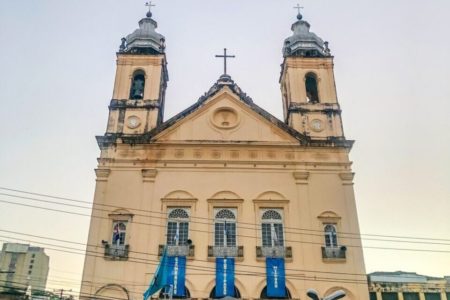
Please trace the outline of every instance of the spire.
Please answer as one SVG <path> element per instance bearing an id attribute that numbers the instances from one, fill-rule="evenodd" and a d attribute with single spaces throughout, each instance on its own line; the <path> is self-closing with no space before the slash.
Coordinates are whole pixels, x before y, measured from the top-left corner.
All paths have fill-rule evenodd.
<path id="1" fill-rule="evenodd" d="M 306 21 L 303 20 L 303 17 L 300 11 L 303 7 L 297 4 L 294 8 L 298 10 L 297 21 L 292 25 L 291 30 L 293 31 L 293 35 L 285 40 L 283 50 L 283 54 L 285 57 L 289 56 L 312 57 L 320 57 L 331 56 L 330 51 L 328 47 L 328 42 L 325 42 L 319 37 L 314 33 L 310 32 L 310 24 Z"/>
<path id="2" fill-rule="evenodd" d="M 164 53 L 165 47 L 165 40 L 164 36 L 156 32 L 157 23 L 152 17 L 151 8 L 156 6 L 150 1 L 145 4 L 149 8 L 146 16 L 139 21 L 139 29 L 136 29 L 133 33 L 129 34 L 126 38 L 122 38 L 122 43 L 118 51 L 124 53 L 143 54 L 160 54 Z"/>

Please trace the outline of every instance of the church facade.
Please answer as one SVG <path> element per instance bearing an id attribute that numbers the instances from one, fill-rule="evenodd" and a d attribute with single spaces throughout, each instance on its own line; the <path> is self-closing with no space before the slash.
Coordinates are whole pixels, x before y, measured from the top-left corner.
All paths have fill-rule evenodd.
<path id="1" fill-rule="evenodd" d="M 229 297 L 247 299 L 308 299 L 307 292 L 312 287 L 322 297 L 339 290 L 345 291 L 347 299 L 368 299 L 368 290 L 353 188 L 353 175 L 349 155 L 353 142 L 345 138 L 335 86 L 332 57 L 327 43 L 310 31 L 310 24 L 299 15 L 292 27 L 293 35 L 285 40 L 283 47 L 283 61 L 280 82 L 285 120 L 280 120 L 258 106 L 225 72 L 210 89 L 188 108 L 167 121 L 163 120 L 166 88 L 168 79 L 164 37 L 155 31 L 157 24 L 150 12 L 139 23 L 139 29 L 123 39 L 117 57 L 117 70 L 106 133 L 96 138 L 101 151 L 96 172 L 97 180 L 80 296 L 84 299 L 142 299 L 163 258 L 170 263 L 165 268 L 169 283 L 152 298 L 192 298 L 201 299 Z"/>

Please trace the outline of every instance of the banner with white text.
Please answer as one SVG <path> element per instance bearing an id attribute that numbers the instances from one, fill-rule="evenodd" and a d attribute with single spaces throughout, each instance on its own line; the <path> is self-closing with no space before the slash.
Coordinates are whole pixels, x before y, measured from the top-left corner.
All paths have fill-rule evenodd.
<path id="1" fill-rule="evenodd" d="M 234 278 L 235 268 L 235 262 L 234 258 L 216 258 L 216 278 L 215 297 L 220 298 L 227 297 L 225 296 L 235 297 L 234 282 L 235 276 Z"/>
<path id="2" fill-rule="evenodd" d="M 267 297 L 275 297 L 279 298 L 286 297 L 285 276 L 285 263 L 284 258 L 272 258 L 266 257 L 266 265 L 267 287 Z"/>

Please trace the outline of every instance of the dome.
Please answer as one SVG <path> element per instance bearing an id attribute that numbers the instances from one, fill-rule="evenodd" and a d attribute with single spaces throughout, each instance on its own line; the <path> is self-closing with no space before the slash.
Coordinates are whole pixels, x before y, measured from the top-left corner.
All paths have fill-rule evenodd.
<path id="1" fill-rule="evenodd" d="M 289 56 L 316 57 L 320 57 L 331 56 L 328 48 L 328 43 L 324 41 L 314 33 L 310 31 L 310 24 L 306 21 L 302 20 L 302 17 L 299 13 L 297 22 L 292 25 L 291 30 L 293 31 L 293 35 L 285 40 L 283 50 L 284 57 Z"/>
<path id="2" fill-rule="evenodd" d="M 160 54 L 164 53 L 165 45 L 165 40 L 164 36 L 156 32 L 157 22 L 151 18 L 151 14 L 148 14 L 146 18 L 141 19 L 139 22 L 139 28 L 122 40 L 123 42 L 120 48 L 120 52 L 130 53 L 147 54 Z"/>

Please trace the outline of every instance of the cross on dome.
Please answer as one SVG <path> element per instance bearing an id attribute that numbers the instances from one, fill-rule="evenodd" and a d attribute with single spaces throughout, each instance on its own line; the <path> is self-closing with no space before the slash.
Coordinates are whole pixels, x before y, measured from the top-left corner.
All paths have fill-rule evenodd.
<path id="1" fill-rule="evenodd" d="M 157 6 L 153 4 L 152 5 L 152 1 L 149 1 L 145 3 L 145 6 L 149 7 L 148 8 L 147 17 L 149 17 L 149 19 L 152 15 L 151 8 Z"/>
<path id="2" fill-rule="evenodd" d="M 298 10 L 298 14 L 297 17 L 300 21 L 302 19 L 301 10 L 302 9 L 305 7 L 301 7 L 300 4 L 298 4 L 294 7 L 293 8 Z"/>

